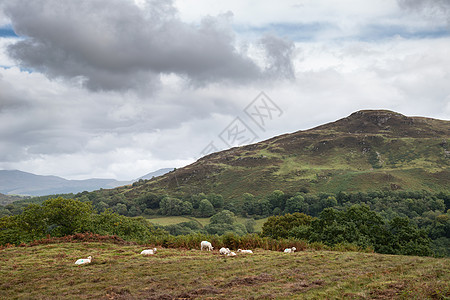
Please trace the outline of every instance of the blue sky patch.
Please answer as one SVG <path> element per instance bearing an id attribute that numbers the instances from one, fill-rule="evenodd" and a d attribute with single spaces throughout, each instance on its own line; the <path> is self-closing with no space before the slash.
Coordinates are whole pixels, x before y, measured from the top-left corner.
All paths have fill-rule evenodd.
<path id="1" fill-rule="evenodd" d="M 8 27 L 0 27 L 0 38 L 5 37 L 19 37 L 10 26 L 6 26 Z"/>
<path id="2" fill-rule="evenodd" d="M 408 39 L 414 39 L 439 38 L 446 37 L 450 36 L 450 32 L 448 28 L 442 27 L 432 29 L 414 30 L 407 27 L 398 25 L 392 26 L 372 24 L 363 28 L 364 35 L 359 36 L 360 39 L 369 41 L 372 40 L 377 40 L 381 39 L 390 38 L 397 36 Z"/>
<path id="3" fill-rule="evenodd" d="M 263 26 L 256 27 L 252 26 L 247 27 L 241 26 L 234 26 L 234 28 L 237 32 L 245 34 L 255 34 L 260 35 L 266 33 L 271 33 L 282 37 L 289 38 L 290 40 L 299 42 L 302 41 L 314 41 L 319 32 L 329 30 L 336 27 L 329 23 L 325 23 L 316 22 L 312 23 L 273 23 Z"/>

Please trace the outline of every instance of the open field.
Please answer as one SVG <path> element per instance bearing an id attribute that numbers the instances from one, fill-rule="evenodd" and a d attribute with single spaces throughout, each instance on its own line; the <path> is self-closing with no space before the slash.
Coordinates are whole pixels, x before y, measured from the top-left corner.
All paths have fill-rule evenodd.
<path id="1" fill-rule="evenodd" d="M 184 222 L 188 222 L 193 220 L 199 222 L 203 226 L 209 223 L 209 218 L 197 218 L 186 216 L 158 216 L 154 215 L 156 216 L 150 216 L 146 219 L 152 223 L 163 226 L 178 224 Z"/>
<path id="2" fill-rule="evenodd" d="M 254 255 L 239 255 L 233 258 L 221 257 L 217 251 L 211 252 L 181 249 L 160 249 L 155 256 L 144 257 L 139 254 L 143 247 L 136 245 L 124 245 L 94 242 L 79 242 L 42 245 L 27 247 L 14 247 L 0 250 L 0 299 L 45 299 L 49 298 L 90 299 L 172 299 L 176 298 L 193 299 L 320 299 L 324 298 L 333 299 L 444 299 L 450 296 L 450 259 L 438 259 L 426 257 L 384 255 L 367 253 L 319 251 L 307 251 L 290 254 L 256 249 Z M 75 259 L 93 256 L 93 261 L 90 265 L 74 266 Z"/>
<path id="3" fill-rule="evenodd" d="M 194 220 L 204 226 L 210 223 L 210 218 L 198 218 L 187 216 L 150 216 L 146 218 L 152 223 L 164 226 L 177 224 Z M 264 219 L 255 220 L 255 224 L 254 228 L 256 232 L 262 231 L 262 225 L 266 222 L 268 218 L 262 218 Z M 237 223 L 244 224 L 248 218 L 241 217 L 237 217 Z"/>
<path id="4" fill-rule="evenodd" d="M 210 218 L 199 218 L 188 216 L 167 216 L 153 215 L 151 216 L 147 216 L 147 220 L 152 223 L 155 224 L 163 226 L 173 225 L 185 222 L 194 221 L 195 221 L 201 225 L 202 227 L 210 223 Z"/>

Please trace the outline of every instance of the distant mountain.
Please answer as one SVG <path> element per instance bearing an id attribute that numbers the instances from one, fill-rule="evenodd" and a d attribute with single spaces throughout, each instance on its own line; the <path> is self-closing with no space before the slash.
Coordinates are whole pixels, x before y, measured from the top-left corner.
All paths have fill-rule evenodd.
<path id="1" fill-rule="evenodd" d="M 38 196 L 54 194 L 74 193 L 97 190 L 101 188 L 113 188 L 128 184 L 131 182 L 118 181 L 113 179 L 98 179 L 76 180 L 69 180 L 55 176 L 47 176 L 37 175 L 17 170 L 0 170 L 0 193 L 11 195 L 21 195 Z"/>
<path id="2" fill-rule="evenodd" d="M 137 180 L 143 179 L 144 180 L 152 179 L 152 178 L 156 177 L 161 176 L 174 170 L 176 168 L 164 168 L 157 170 L 153 172 L 147 174 L 138 178 Z"/>
<path id="3" fill-rule="evenodd" d="M 307 130 L 282 135 L 257 143 L 210 154 L 187 166 L 128 189 L 116 189 L 116 193 L 121 193 L 130 198 L 149 192 L 180 194 L 185 193 L 189 194 L 214 192 L 221 194 L 225 197 L 236 198 L 247 192 L 257 195 L 266 194 L 277 189 L 292 193 L 299 191 L 322 192 L 389 190 L 408 190 L 437 192 L 450 190 L 450 121 L 421 117 L 408 117 L 395 112 L 384 110 L 362 110 L 342 119 Z"/>

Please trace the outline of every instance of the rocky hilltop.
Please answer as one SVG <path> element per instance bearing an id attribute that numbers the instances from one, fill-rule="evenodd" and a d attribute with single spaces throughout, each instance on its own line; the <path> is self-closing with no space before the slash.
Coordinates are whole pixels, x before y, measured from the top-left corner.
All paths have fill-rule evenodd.
<path id="1" fill-rule="evenodd" d="M 214 192 L 230 197 L 241 195 L 246 192 L 262 194 L 278 189 L 290 192 L 305 190 L 312 192 L 364 191 L 379 189 L 410 190 L 449 191 L 450 173 L 449 167 L 450 155 L 450 121 L 419 117 L 409 117 L 395 112 L 384 110 L 361 110 L 345 118 L 307 130 L 281 135 L 268 140 L 207 155 L 194 163 L 134 187 L 125 192 L 130 196 L 147 191 L 157 191 L 167 193 L 183 193 Z"/>

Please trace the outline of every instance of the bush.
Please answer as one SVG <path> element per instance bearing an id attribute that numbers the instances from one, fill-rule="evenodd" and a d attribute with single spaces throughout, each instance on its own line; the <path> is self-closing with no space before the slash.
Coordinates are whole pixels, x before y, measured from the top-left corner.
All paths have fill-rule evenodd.
<path id="1" fill-rule="evenodd" d="M 168 233 L 154 227 L 142 217 L 130 218 L 112 212 L 108 210 L 100 214 L 94 214 L 91 204 L 71 199 L 60 198 L 46 200 L 42 205 L 31 204 L 25 208 L 22 214 L 10 217 L 5 217 L 0 219 L 0 244 L 17 244 L 29 242 L 35 240 L 42 239 L 47 236 L 54 237 L 59 237 L 76 234 L 77 233 L 90 232 L 102 235 L 116 235 L 126 240 L 130 240 L 142 242 L 147 240 L 154 235 L 164 235 Z"/>

